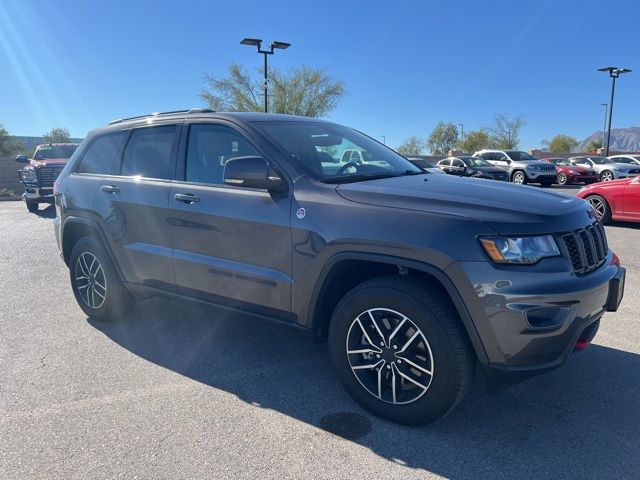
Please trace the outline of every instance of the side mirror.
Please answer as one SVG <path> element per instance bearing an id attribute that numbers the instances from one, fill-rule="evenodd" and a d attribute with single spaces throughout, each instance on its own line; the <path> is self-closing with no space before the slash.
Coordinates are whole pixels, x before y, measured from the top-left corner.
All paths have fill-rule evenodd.
<path id="1" fill-rule="evenodd" d="M 224 170 L 224 183 L 227 185 L 261 189 L 265 189 L 271 191 L 278 191 L 282 190 L 284 183 L 281 177 L 272 169 L 264 158 L 256 156 L 233 157 L 226 162 Z"/>
<path id="2" fill-rule="evenodd" d="M 505 160 L 508 166 L 509 165 L 513 162 L 512 161 L 511 159 L 505 159 Z"/>
<path id="3" fill-rule="evenodd" d="M 24 155 L 17 155 L 15 159 L 16 162 L 21 163 L 29 163 L 29 159 Z"/>

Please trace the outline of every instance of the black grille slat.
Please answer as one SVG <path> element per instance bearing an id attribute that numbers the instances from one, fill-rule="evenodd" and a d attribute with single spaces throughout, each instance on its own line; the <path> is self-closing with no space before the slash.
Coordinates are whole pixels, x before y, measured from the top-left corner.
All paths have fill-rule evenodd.
<path id="1" fill-rule="evenodd" d="M 585 228 L 569 233 L 560 236 L 559 239 L 564 251 L 571 262 L 574 272 L 578 275 L 582 275 L 590 272 L 600 267 L 606 259 L 608 252 L 608 248 L 604 228 L 599 222 Z"/>
<path id="2" fill-rule="evenodd" d="M 62 166 L 46 166 L 36 168 L 36 172 L 38 181 L 38 185 L 41 187 L 48 187 L 53 186 L 53 184 L 61 172 L 63 168 Z"/>

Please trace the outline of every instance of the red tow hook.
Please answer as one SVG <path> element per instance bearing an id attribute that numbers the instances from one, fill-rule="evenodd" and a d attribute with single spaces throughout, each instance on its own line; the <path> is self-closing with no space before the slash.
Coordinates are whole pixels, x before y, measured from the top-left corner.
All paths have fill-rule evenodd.
<path id="1" fill-rule="evenodd" d="M 577 350 L 581 350 L 585 349 L 589 346 L 591 342 L 587 339 L 582 337 L 580 337 L 576 343 L 574 347 Z"/>
<path id="2" fill-rule="evenodd" d="M 612 259 L 610 263 L 619 267 L 621 266 L 621 263 L 619 258 L 616 254 L 612 252 L 613 254 Z"/>

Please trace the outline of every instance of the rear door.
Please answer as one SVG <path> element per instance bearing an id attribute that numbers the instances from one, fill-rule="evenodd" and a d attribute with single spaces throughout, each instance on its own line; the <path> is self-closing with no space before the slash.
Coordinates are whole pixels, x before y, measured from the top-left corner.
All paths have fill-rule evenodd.
<path id="1" fill-rule="evenodd" d="M 171 190 L 170 201 L 171 214 L 169 218 L 173 235 L 175 276 L 177 287 L 182 292 L 219 303 L 228 304 L 274 316 L 288 315 L 290 308 L 292 239 L 290 230 L 291 188 L 285 193 L 270 193 L 265 190 L 228 186 L 223 183 L 224 165 L 230 158 L 256 155 L 265 157 L 243 131 L 233 124 L 220 121 L 213 123 L 194 123 L 185 124 L 178 179 Z"/>
<path id="2" fill-rule="evenodd" d="M 172 181 L 175 177 L 175 163 L 181 125 L 175 122 L 131 129 L 115 174 L 104 177 L 95 197 L 94 208 L 99 215 L 103 227 L 112 243 L 112 248 L 127 281 L 162 288 L 172 288 L 174 284 L 171 232 L 168 222 L 169 196 Z"/>

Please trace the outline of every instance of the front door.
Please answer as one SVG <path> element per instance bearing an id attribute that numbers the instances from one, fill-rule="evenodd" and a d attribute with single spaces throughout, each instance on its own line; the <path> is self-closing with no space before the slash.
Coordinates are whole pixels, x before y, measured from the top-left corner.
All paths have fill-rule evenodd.
<path id="1" fill-rule="evenodd" d="M 633 180 L 626 186 L 623 197 L 623 204 L 624 214 L 630 216 L 640 218 L 640 177 Z"/>
<path id="2" fill-rule="evenodd" d="M 263 190 L 224 185 L 223 178 L 224 165 L 230 158 L 261 154 L 245 135 L 230 124 L 218 123 L 193 123 L 185 126 L 186 136 L 186 147 L 183 155 L 184 171 L 177 172 L 180 180 L 173 185 L 170 195 L 171 214 L 169 221 L 172 227 L 174 251 L 174 269 L 177 288 L 184 293 L 199 296 L 214 302 L 225 303 L 272 316 L 280 316 L 290 311 L 292 242 L 290 228 L 291 190 L 287 193 L 273 194 Z"/>

